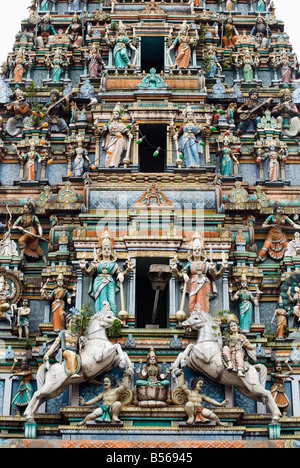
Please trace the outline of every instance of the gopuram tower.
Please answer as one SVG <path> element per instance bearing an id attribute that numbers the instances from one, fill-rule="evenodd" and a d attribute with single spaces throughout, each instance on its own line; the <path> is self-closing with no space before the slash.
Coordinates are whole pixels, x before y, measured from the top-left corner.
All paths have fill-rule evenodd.
<path id="1" fill-rule="evenodd" d="M 300 191 L 300 87 L 299 64 L 283 22 L 276 14 L 276 4 L 267 0 L 141 0 L 32 0 L 6 62 L 2 64 L 0 83 L 0 396 L 1 443 L 5 447 L 46 446 L 105 446 L 105 441 L 113 441 L 115 447 L 176 448 L 184 441 L 186 448 L 236 446 L 297 447 L 300 427 L 300 323 Z"/>

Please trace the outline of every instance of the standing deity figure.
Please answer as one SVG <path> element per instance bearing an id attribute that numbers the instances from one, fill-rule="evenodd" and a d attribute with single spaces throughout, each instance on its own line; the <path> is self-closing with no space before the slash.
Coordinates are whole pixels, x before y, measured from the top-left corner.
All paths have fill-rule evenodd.
<path id="1" fill-rule="evenodd" d="M 18 330 L 18 335 L 21 340 L 23 333 L 23 329 L 26 336 L 24 337 L 29 338 L 29 316 L 31 312 L 29 300 L 26 298 L 23 299 L 23 304 L 21 307 L 17 307 L 15 303 L 12 306 L 12 313 L 16 318 L 16 323 Z"/>
<path id="2" fill-rule="evenodd" d="M 187 69 L 189 66 L 191 58 L 191 47 L 196 47 L 199 40 L 199 36 L 196 36 L 196 39 L 189 37 L 189 26 L 185 20 L 179 30 L 177 38 L 172 42 L 172 37 L 173 29 L 170 30 L 169 35 L 169 44 L 168 55 L 171 67 L 172 68 L 180 68 Z M 177 54 L 176 59 L 174 64 L 171 57 L 171 52 L 173 49 L 177 49 Z"/>
<path id="3" fill-rule="evenodd" d="M 26 59 L 24 49 L 20 48 L 17 53 L 17 54 L 14 60 L 10 55 L 8 62 L 9 66 L 13 69 L 13 76 L 14 82 L 19 83 L 23 82 L 23 76 L 27 68 L 31 66 L 31 61 Z"/>
<path id="4" fill-rule="evenodd" d="M 244 334 L 240 333 L 239 323 L 237 318 L 233 315 L 228 315 L 227 320 L 230 337 L 228 341 L 228 345 L 224 345 L 222 353 L 225 363 L 226 369 L 233 372 L 237 372 L 239 377 L 245 377 L 245 373 L 248 369 L 246 358 L 247 356 L 256 362 L 256 353 L 255 348 L 246 337 Z"/>
<path id="5" fill-rule="evenodd" d="M 203 154 L 203 149 L 204 143 L 199 141 L 198 139 L 202 132 L 201 126 L 198 125 L 195 119 L 194 112 L 190 106 L 187 106 L 183 112 L 184 118 L 184 124 L 174 136 L 174 140 L 179 143 L 178 147 L 179 153 L 178 157 L 184 161 L 186 167 L 200 167 L 200 154 Z"/>
<path id="6" fill-rule="evenodd" d="M 229 402 L 225 400 L 221 403 L 220 403 L 208 396 L 203 394 L 202 392 L 204 384 L 204 381 L 202 377 L 196 377 L 192 380 L 190 389 L 185 383 L 184 374 L 181 369 L 178 373 L 179 378 L 178 387 L 183 393 L 187 397 L 187 402 L 185 406 L 185 410 L 188 417 L 187 424 L 190 425 L 199 423 L 201 424 L 209 422 L 211 420 L 215 422 L 217 426 L 227 426 L 227 423 L 222 423 L 217 415 L 213 412 L 211 408 L 205 408 L 202 403 L 205 402 L 211 405 L 218 407 L 226 407 Z"/>
<path id="7" fill-rule="evenodd" d="M 68 26 L 66 31 L 65 33 L 69 40 L 70 45 L 70 49 L 81 48 L 83 44 L 82 29 L 82 24 L 80 18 L 80 16 L 76 13 L 75 12 L 72 19 L 72 23 Z"/>
<path id="8" fill-rule="evenodd" d="M 234 25 L 233 18 L 231 13 L 226 22 L 224 30 L 223 45 L 226 48 L 230 48 L 235 47 L 236 43 L 239 38 L 239 33 L 237 29 Z"/>
<path id="9" fill-rule="evenodd" d="M 296 229 L 300 230 L 300 225 L 299 225 L 292 221 L 289 217 L 284 214 L 284 207 L 280 205 L 276 205 L 274 208 L 274 212 L 273 215 L 269 216 L 262 226 L 263 229 L 269 229 L 268 233 L 267 238 L 264 243 L 263 247 L 258 254 L 257 263 L 265 261 L 269 255 L 273 260 L 278 261 L 282 260 L 288 248 L 288 242 L 286 234 L 283 231 L 286 226 L 289 226 L 296 230 Z"/>
<path id="10" fill-rule="evenodd" d="M 19 245 L 21 260 L 23 263 L 25 255 L 32 261 L 36 261 L 42 259 L 47 265 L 47 259 L 43 250 L 39 245 L 39 241 L 42 237 L 43 233 L 42 227 L 38 218 L 35 214 L 35 206 L 33 202 L 27 201 L 24 206 L 23 211 L 23 215 L 18 218 L 14 224 L 13 228 L 20 230 L 23 234 L 19 240 Z"/>
<path id="11" fill-rule="evenodd" d="M 213 78 L 217 75 L 218 71 L 222 72 L 222 66 L 221 66 L 217 57 L 216 49 L 213 45 L 209 45 L 207 49 L 203 51 L 203 61 L 205 61 L 206 77 L 209 78 Z"/>
<path id="12" fill-rule="evenodd" d="M 228 134 L 225 134 L 222 141 L 223 147 L 218 151 L 221 155 L 221 175 L 227 177 L 231 176 L 232 174 L 232 164 L 233 160 L 235 162 L 237 166 L 239 166 L 239 162 L 235 154 L 235 153 L 230 146 L 231 144 L 230 138 Z"/>
<path id="13" fill-rule="evenodd" d="M 290 377 L 293 373 L 293 370 L 289 364 L 289 360 L 288 358 L 284 361 L 288 369 L 285 373 L 281 362 L 276 362 L 275 364 L 273 373 L 271 375 L 272 381 L 274 382 L 271 389 L 271 393 L 278 407 L 282 412 L 285 417 L 291 408 L 291 404 L 289 399 L 286 393 L 284 388 L 284 384 Z"/>
<path id="14" fill-rule="evenodd" d="M 274 313 L 274 317 L 272 319 L 271 323 L 275 323 L 274 322 L 277 317 L 277 321 L 276 338 L 279 339 L 284 339 L 286 335 L 286 329 L 288 325 L 287 312 L 285 308 L 284 309 L 283 299 L 280 295 L 278 305 Z"/>
<path id="15" fill-rule="evenodd" d="M 283 150 L 277 151 L 276 147 L 272 144 L 269 149 L 269 152 L 265 153 L 265 158 L 269 158 L 269 165 L 268 170 L 269 180 L 272 181 L 277 182 L 280 178 L 280 165 L 281 161 L 286 162 L 287 158 L 287 151 Z"/>
<path id="16" fill-rule="evenodd" d="M 47 13 L 43 18 L 37 29 L 37 36 L 38 36 L 36 40 L 37 44 L 37 48 L 49 48 L 54 39 L 54 38 L 57 34 L 55 29 L 51 23 L 52 19 L 50 13 Z"/>
<path id="17" fill-rule="evenodd" d="M 20 158 L 24 160 L 25 164 L 25 172 L 26 180 L 29 181 L 35 181 L 36 179 L 37 167 L 37 161 L 42 162 L 44 158 L 36 151 L 36 145 L 34 141 L 32 141 L 30 146 L 30 150 L 26 154 L 22 153 L 21 154 Z"/>
<path id="18" fill-rule="evenodd" d="M 105 68 L 105 64 L 97 46 L 93 45 L 90 50 L 90 52 L 86 54 L 85 58 L 88 66 L 89 74 L 90 78 L 97 78 L 101 77 L 101 73 L 104 69 Z"/>
<path id="19" fill-rule="evenodd" d="M 175 262 L 171 264 L 171 268 L 175 277 L 181 282 L 183 279 L 189 293 L 188 310 L 189 314 L 192 314 L 198 304 L 201 306 L 201 310 L 207 313 L 210 313 L 210 297 L 218 294 L 215 282 L 216 280 L 220 279 L 226 270 L 228 265 L 226 258 L 225 252 L 222 252 L 222 265 L 218 272 L 215 264 L 211 259 L 210 263 L 207 259 L 203 240 L 198 230 L 194 235 L 190 243 L 190 251 L 189 253 L 188 262 L 181 272 L 179 272 Z"/>
<path id="20" fill-rule="evenodd" d="M 164 375 L 162 365 L 158 365 L 156 354 L 153 347 L 151 348 L 147 357 L 147 364 L 137 370 L 138 379 L 136 382 L 136 386 L 144 386 L 142 387 L 151 386 L 157 386 L 170 387 L 170 382 L 166 379 L 170 373 L 169 369 Z M 142 365 L 142 361 L 140 361 L 140 365 Z"/>
<path id="21" fill-rule="evenodd" d="M 248 83 L 252 83 L 254 80 L 254 70 L 258 68 L 260 61 L 260 57 L 256 54 L 252 54 L 250 50 L 246 48 L 246 50 L 242 52 L 237 56 L 236 60 L 236 64 L 237 68 L 243 68 L 244 77 L 244 81 Z"/>
<path id="22" fill-rule="evenodd" d="M 281 81 L 285 84 L 289 84 L 292 80 L 292 73 L 294 64 L 293 64 L 288 55 L 285 51 L 281 54 L 280 61 L 280 66 L 282 78 Z"/>
<path id="23" fill-rule="evenodd" d="M 259 294 L 260 292 L 258 289 L 256 298 L 251 292 L 248 287 L 248 281 L 244 272 L 241 278 L 241 282 L 240 289 L 233 295 L 232 284 L 229 290 L 230 300 L 233 302 L 239 301 L 239 318 L 240 326 L 242 333 L 249 333 L 252 322 L 253 312 L 253 307 L 252 302 L 258 307 L 260 298 Z"/>
<path id="24" fill-rule="evenodd" d="M 51 74 L 52 82 L 56 83 L 61 81 L 61 76 L 68 65 L 68 60 L 63 56 L 63 52 L 61 48 L 59 46 L 55 51 L 53 58 L 52 58 L 48 55 L 45 62 L 47 66 L 51 71 Z"/>
<path id="25" fill-rule="evenodd" d="M 115 38 L 111 41 L 108 36 L 108 32 L 106 29 L 106 34 L 105 39 L 106 43 L 113 48 L 113 54 L 116 66 L 119 69 L 134 68 L 136 64 L 138 52 L 135 46 L 136 44 L 136 40 L 135 29 L 133 35 L 133 39 L 130 39 L 126 31 L 126 26 L 121 20 L 118 25 L 117 32 Z M 135 54 L 134 58 L 131 63 L 130 54 L 130 50 Z"/>
<path id="26" fill-rule="evenodd" d="M 125 272 L 122 271 L 117 262 L 117 257 L 113 247 L 114 246 L 114 242 L 108 230 L 105 229 L 99 241 L 100 248 L 89 268 L 86 268 L 86 262 L 84 258 L 80 263 L 80 265 L 83 275 L 90 277 L 91 279 L 90 295 L 94 298 L 96 313 L 100 313 L 103 309 L 104 305 L 108 302 L 111 311 L 117 316 L 116 294 L 118 281 L 123 285 L 125 277 L 129 276 L 133 268 L 133 266 L 130 262 Z M 123 290 L 121 287 L 121 294 Z"/>
<path id="27" fill-rule="evenodd" d="M 115 377 L 112 375 L 105 375 L 103 381 L 104 391 L 94 398 L 86 402 L 83 397 L 79 397 L 79 401 L 82 406 L 93 406 L 102 400 L 102 404 L 95 410 L 92 413 L 88 414 L 84 420 L 76 424 L 79 426 L 84 426 L 89 421 L 94 421 L 102 423 L 104 422 L 109 423 L 120 423 L 119 415 L 120 415 L 122 408 L 122 404 L 120 400 L 122 394 L 130 389 L 129 373 L 124 373 L 122 382 L 118 387 Z"/>
<path id="28" fill-rule="evenodd" d="M 236 7 L 237 3 L 237 0 L 226 0 L 226 11 L 232 11 L 234 6 Z"/>
<path id="29" fill-rule="evenodd" d="M 130 133 L 130 129 L 126 126 L 121 117 L 121 107 L 119 102 L 113 111 L 109 122 L 103 130 L 103 134 L 104 138 L 103 142 L 104 146 L 103 148 L 106 152 L 105 167 L 119 167 L 121 163 L 122 156 L 125 150 L 129 151 L 131 143 L 132 138 L 132 134 Z"/>
<path id="30" fill-rule="evenodd" d="M 265 12 L 268 6 L 269 0 L 258 0 L 257 5 L 257 11 L 261 12 Z"/>
<path id="31" fill-rule="evenodd" d="M 46 353 L 44 357 L 44 363 L 48 363 L 51 356 L 57 351 L 59 351 L 58 358 L 60 361 L 65 363 L 64 367 L 66 375 L 71 377 L 74 380 L 80 377 L 79 374 L 81 366 L 81 362 L 79 354 L 82 341 L 82 331 L 81 316 L 78 320 L 75 314 L 69 313 L 66 317 L 66 329 L 60 330 L 58 335 L 54 343 Z"/>
<path id="32" fill-rule="evenodd" d="M 41 292 L 41 297 L 47 301 L 51 302 L 52 322 L 54 331 L 57 333 L 66 328 L 66 314 L 65 305 L 66 301 L 70 306 L 73 298 L 76 296 L 76 292 L 75 288 L 72 294 L 65 286 L 64 274 L 60 273 L 57 278 L 57 285 L 55 289 L 50 293 L 47 289 L 47 283 L 42 285 Z"/>
<path id="33" fill-rule="evenodd" d="M 87 149 L 83 147 L 83 138 L 84 137 L 80 136 L 77 139 L 77 144 L 78 144 L 73 153 L 73 156 L 75 156 L 73 164 L 74 169 L 73 169 L 75 178 L 76 177 L 81 177 L 85 172 L 85 168 L 86 162 L 90 165 L 91 165 L 91 161 L 89 157 L 89 154 Z"/>
<path id="34" fill-rule="evenodd" d="M 29 363 L 27 358 L 22 359 L 21 364 L 21 368 L 19 372 L 16 368 L 18 362 L 18 358 L 14 358 L 14 363 L 11 369 L 12 374 L 9 378 L 18 377 L 19 381 L 19 387 L 17 392 L 15 396 L 12 401 L 12 407 L 16 413 L 17 416 L 21 416 L 21 411 L 26 409 L 29 403 L 32 398 L 34 393 L 33 388 L 31 383 L 32 377 L 32 372 L 30 368 Z"/>

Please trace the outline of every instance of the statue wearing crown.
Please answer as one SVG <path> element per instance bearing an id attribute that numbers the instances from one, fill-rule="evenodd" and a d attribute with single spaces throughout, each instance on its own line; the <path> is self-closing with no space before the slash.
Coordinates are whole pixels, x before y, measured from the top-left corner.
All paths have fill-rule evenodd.
<path id="1" fill-rule="evenodd" d="M 193 312 L 197 304 L 200 304 L 202 310 L 209 314 L 210 310 L 210 298 L 218 294 L 215 281 L 221 278 L 227 268 L 228 264 L 225 256 L 225 252 L 222 252 L 222 267 L 217 271 L 216 265 L 212 260 L 212 258 L 208 261 L 203 240 L 201 234 L 197 231 L 194 235 L 190 243 L 190 250 L 188 260 L 188 262 L 181 272 L 179 272 L 175 263 L 173 262 L 171 266 L 174 276 L 180 281 L 184 281 L 185 287 L 189 294 L 188 311 L 190 315 Z"/>
<path id="2" fill-rule="evenodd" d="M 84 258 L 80 263 L 80 265 L 83 275 L 90 277 L 92 279 L 89 293 L 95 300 L 96 313 L 99 313 L 103 308 L 104 303 L 108 302 L 113 313 L 117 317 L 116 293 L 118 289 L 118 281 L 123 286 L 124 280 L 127 276 L 129 276 L 133 268 L 132 262 L 128 261 L 128 266 L 125 272 L 122 271 L 117 262 L 117 257 L 114 248 L 114 241 L 111 237 L 109 232 L 106 228 L 100 237 L 99 244 L 100 247 L 97 253 L 95 251 L 95 257 L 89 268 L 86 267 L 86 261 Z M 123 292 L 123 287 L 121 289 Z"/>

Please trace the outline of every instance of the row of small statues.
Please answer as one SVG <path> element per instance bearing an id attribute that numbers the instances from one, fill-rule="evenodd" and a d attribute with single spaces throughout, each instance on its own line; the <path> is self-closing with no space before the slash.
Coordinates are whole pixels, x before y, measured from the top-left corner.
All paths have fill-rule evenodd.
<path id="1" fill-rule="evenodd" d="M 295 137 L 300 134 L 300 122 L 297 105 L 293 103 L 293 96 L 288 88 L 281 92 L 281 102 L 269 111 L 272 99 L 261 102 L 259 98 L 259 91 L 254 87 L 249 94 L 249 100 L 239 108 L 234 103 L 221 113 L 226 114 L 225 119 L 230 129 L 219 135 L 217 156 L 220 156 L 220 172 L 222 176 L 231 176 L 233 163 L 239 166 L 239 158 L 241 151 L 240 137 L 246 134 L 252 134 L 256 135 L 264 120 L 271 120 L 277 131 L 281 127 L 284 136 Z M 50 99 L 44 110 L 32 111 L 24 93 L 19 89 L 14 92 L 14 102 L 6 104 L 7 110 L 15 115 L 8 119 L 6 126 L 1 132 L 10 136 L 22 135 L 24 130 L 33 128 L 37 125 L 51 133 L 69 134 L 69 127 L 64 117 L 66 113 L 76 113 L 76 103 L 71 100 L 70 92 L 64 96 L 57 90 L 51 90 Z M 195 111 L 189 104 L 183 111 L 183 125 L 179 128 L 171 121 L 169 126 L 174 145 L 174 161 L 180 168 L 184 163 L 185 167 L 196 168 L 202 165 L 206 164 L 204 153 L 204 147 L 209 144 L 209 136 L 212 132 L 211 121 L 204 124 L 198 124 L 195 117 Z M 138 131 L 138 125 L 129 114 L 124 120 L 124 108 L 119 102 L 111 114 L 108 124 L 104 125 L 97 121 L 96 126 L 98 138 L 102 138 L 102 149 L 105 153 L 105 167 L 117 168 L 122 164 L 130 165 L 130 153 L 134 136 Z M 280 168 L 288 159 L 288 149 L 279 141 L 270 139 L 260 146 L 256 145 L 255 151 L 257 164 L 260 165 L 269 158 L 269 179 L 277 182 L 280 178 Z M 51 148 L 46 140 L 41 144 L 40 139 L 32 139 L 28 153 L 16 150 L 21 162 L 26 165 L 24 177 L 28 180 L 36 180 L 37 168 L 37 162 L 47 161 L 49 165 L 53 160 L 51 156 Z M 79 177 L 90 171 L 93 164 L 86 149 L 83 135 L 79 135 L 75 140 L 69 143 L 72 147 L 73 169 L 74 176 Z M 223 115 L 219 115 L 219 111 L 214 111 L 213 116 L 222 119 Z M 42 120 L 36 121 L 36 114 L 40 115 Z M 240 121 L 236 128 L 235 122 L 236 116 Z M 41 148 L 44 154 L 39 154 L 37 147 Z M 90 105 L 97 103 L 95 98 Z"/>
<path id="2" fill-rule="evenodd" d="M 254 72 L 258 69 L 260 62 L 260 57 L 258 53 L 252 51 L 253 46 L 257 49 L 267 49 L 269 45 L 269 39 L 272 33 L 264 18 L 259 15 L 249 37 L 245 31 L 241 35 L 233 23 L 233 17 L 230 15 L 226 22 L 222 42 L 223 48 L 234 48 L 240 44 L 242 48 L 235 56 L 235 65 L 237 69 L 243 69 L 245 82 L 254 82 Z M 63 74 L 70 65 L 70 58 L 56 38 L 60 36 L 60 43 L 63 38 L 70 44 L 70 48 L 76 50 L 83 47 L 82 26 L 80 18 L 75 13 L 72 24 L 68 28 L 65 34 L 57 33 L 51 23 L 51 15 L 46 15 L 43 19 L 43 23 L 38 26 L 36 43 L 38 48 L 52 48 L 51 52 L 46 52 L 45 65 L 51 72 L 51 82 L 60 82 Z M 120 69 L 135 68 L 138 59 L 137 40 L 134 27 L 132 40 L 128 35 L 126 25 L 120 20 L 117 29 L 116 36 L 112 39 L 107 28 L 104 39 L 107 45 L 113 48 L 113 55 L 116 68 Z M 168 39 L 169 43 L 167 54 L 171 68 L 188 69 L 191 63 L 192 49 L 197 48 L 200 40 L 197 29 L 194 38 L 190 36 L 190 26 L 185 20 L 179 28 L 178 36 L 173 40 L 173 28 L 171 28 Z M 296 76 L 299 66 L 296 55 L 291 53 L 287 48 L 276 54 L 271 54 L 271 66 L 276 69 L 281 69 L 281 83 L 290 83 Z M 33 67 L 33 57 L 27 53 L 24 47 L 20 47 L 14 55 L 9 55 L 7 64 L 12 73 L 14 82 L 22 82 L 24 73 Z M 89 50 L 84 53 L 90 79 L 103 77 L 106 65 L 100 53 L 99 45 L 93 44 Z M 222 67 L 217 56 L 216 46 L 210 45 L 203 49 L 203 66 L 208 78 L 213 78 L 222 71 Z M 177 50 L 175 61 L 172 55 L 173 49 Z"/>
<path id="3" fill-rule="evenodd" d="M 132 404 L 148 408 L 161 408 L 173 403 L 170 399 L 170 382 L 168 378 L 172 370 L 172 366 L 164 372 L 163 366 L 159 364 L 154 348 L 151 348 L 147 357 L 147 364 L 142 366 L 142 361 L 140 361 L 140 368 L 136 370 L 137 377 L 134 393 L 131 391 L 130 374 L 125 371 L 121 382 L 117 385 L 117 380 L 112 374 L 108 374 L 103 377 L 103 391 L 95 397 L 87 401 L 83 397 L 79 397 L 79 404 L 84 407 L 94 406 L 100 403 L 98 407 L 90 412 L 84 419 L 77 423 L 80 428 L 90 422 L 109 424 L 121 424 L 120 415 L 124 405 L 124 396 L 128 404 Z M 225 400 L 221 402 L 203 393 L 205 381 L 202 377 L 194 377 L 189 386 L 184 377 L 184 373 L 181 369 L 177 372 L 178 382 L 178 387 L 173 393 L 175 399 L 180 394 L 188 418 L 187 425 L 202 424 L 213 422 L 218 426 L 224 426 L 228 424 L 221 421 L 219 417 L 210 406 L 221 407 L 228 406 L 229 401 Z M 240 333 L 237 321 L 232 316 L 229 322 L 229 330 L 231 338 L 228 345 L 223 347 L 223 357 L 227 370 L 235 372 L 241 377 L 248 371 L 246 354 L 254 349 L 245 336 Z M 15 357 L 13 366 L 11 370 L 12 374 L 11 378 L 19 377 L 19 388 L 12 402 L 12 407 L 17 416 L 21 415 L 33 396 L 32 373 L 26 358 L 21 361 L 21 370 L 17 369 L 18 359 Z M 284 361 L 288 371 L 284 371 L 284 366 L 281 362 L 277 362 L 271 375 L 273 383 L 271 394 L 285 416 L 292 406 L 284 387 L 285 382 L 291 378 L 293 372 L 288 358 Z M 66 360 L 66 370 L 72 368 L 72 351 L 66 351 L 71 345 L 74 350 L 74 333 L 71 326 L 72 317 L 69 328 L 63 332 L 55 344 L 45 355 L 44 362 L 48 362 L 50 356 L 53 350 L 61 350 L 63 356 Z M 73 370 L 74 384 L 77 374 Z M 204 407 L 205 403 L 209 404 L 210 408 Z M 94 384 L 100 385 L 96 380 Z"/>

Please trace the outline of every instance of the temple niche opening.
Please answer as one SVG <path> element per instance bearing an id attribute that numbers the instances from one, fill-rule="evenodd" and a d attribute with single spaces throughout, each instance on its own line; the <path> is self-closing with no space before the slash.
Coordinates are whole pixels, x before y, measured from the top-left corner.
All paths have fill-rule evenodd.
<path id="1" fill-rule="evenodd" d="M 164 443 L 177 449 L 184 440 L 188 447 L 221 446 L 225 442 L 231 446 L 297 447 L 300 424 L 300 353 L 298 348 L 300 312 L 300 201 L 299 197 L 300 73 L 298 60 L 283 22 L 276 12 L 276 2 L 265 0 L 118 1 L 102 2 L 83 0 L 30 0 L 25 17 L 0 73 L 0 377 L 0 428 L 3 445 L 21 447 L 36 439 L 55 447 L 81 440 L 88 446 L 102 447 L 109 440 L 120 447 Z"/>

